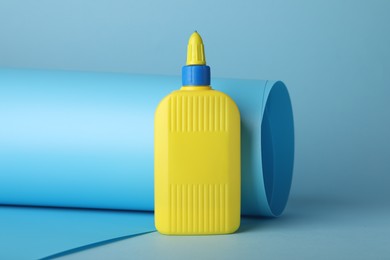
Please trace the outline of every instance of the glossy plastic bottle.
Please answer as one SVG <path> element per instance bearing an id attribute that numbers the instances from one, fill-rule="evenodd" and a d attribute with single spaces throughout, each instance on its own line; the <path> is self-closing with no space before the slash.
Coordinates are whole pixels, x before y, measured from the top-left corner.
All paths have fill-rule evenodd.
<path id="1" fill-rule="evenodd" d="M 189 39 L 186 65 L 182 70 L 182 79 L 183 85 L 181 89 L 172 93 L 163 99 L 156 110 L 155 119 L 155 224 L 158 231 L 164 234 L 181 235 L 222 234 L 235 232 L 240 224 L 240 116 L 238 108 L 232 99 L 224 93 L 212 89 L 210 85 L 210 67 L 206 65 L 203 42 L 199 34 L 195 31 Z"/>

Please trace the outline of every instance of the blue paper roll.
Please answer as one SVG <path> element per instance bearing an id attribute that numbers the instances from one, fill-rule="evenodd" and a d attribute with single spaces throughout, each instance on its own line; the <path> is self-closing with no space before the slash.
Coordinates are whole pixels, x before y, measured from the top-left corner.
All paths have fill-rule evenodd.
<path id="1" fill-rule="evenodd" d="M 99 73 L 29 70 L 0 69 L 0 204 L 100 208 L 132 210 L 153 210 L 153 133 L 154 111 L 162 98 L 182 85 L 179 77 Z M 246 215 L 267 216 L 279 216 L 283 211 L 287 202 L 292 179 L 294 152 L 294 133 L 292 107 L 287 89 L 282 82 L 254 80 L 212 79 L 212 86 L 232 97 L 240 109 L 242 123 L 242 213 Z"/>

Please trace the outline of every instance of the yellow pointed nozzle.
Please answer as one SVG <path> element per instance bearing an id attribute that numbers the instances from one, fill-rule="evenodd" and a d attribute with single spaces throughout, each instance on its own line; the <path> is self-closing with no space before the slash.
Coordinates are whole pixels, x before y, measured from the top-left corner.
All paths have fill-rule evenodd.
<path id="1" fill-rule="evenodd" d="M 204 48 L 203 42 L 201 36 L 195 31 L 191 36 L 188 43 L 187 54 L 187 58 L 186 65 L 206 65 L 206 62 Z"/>

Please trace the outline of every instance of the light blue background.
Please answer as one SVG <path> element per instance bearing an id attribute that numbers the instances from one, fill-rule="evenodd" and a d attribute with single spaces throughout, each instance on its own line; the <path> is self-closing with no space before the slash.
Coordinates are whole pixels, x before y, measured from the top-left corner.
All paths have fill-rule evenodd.
<path id="1" fill-rule="evenodd" d="M 389 204 L 390 164 L 390 1 L 203 1 L 133 1 L 105 0 L 35 1 L 1 0 L 0 5 L 0 67 L 12 67 L 164 74 L 178 75 L 184 63 L 187 39 L 193 30 L 198 30 L 204 38 L 207 57 L 213 76 L 237 78 L 280 79 L 287 84 L 292 98 L 296 130 L 296 155 L 294 177 L 290 203 L 279 223 L 296 223 L 290 219 L 299 216 L 299 223 L 310 223 L 291 230 L 292 238 L 305 245 L 311 241 L 310 250 L 325 249 L 324 244 L 333 245 L 332 240 L 335 236 L 346 238 L 325 253 L 341 251 L 337 245 L 349 245 L 360 235 L 377 242 L 365 248 L 358 244 L 356 248 L 365 257 L 375 247 L 376 256 L 383 257 L 390 254 L 383 241 L 384 237 L 390 237 L 390 208 Z M 350 220 L 348 225 L 340 225 L 340 220 Z M 282 244 L 278 235 L 274 244 Z M 327 239 L 315 240 L 315 236 L 319 236 Z M 299 256 L 300 250 L 294 250 L 295 255 Z M 277 248 L 267 256 L 275 255 Z"/>

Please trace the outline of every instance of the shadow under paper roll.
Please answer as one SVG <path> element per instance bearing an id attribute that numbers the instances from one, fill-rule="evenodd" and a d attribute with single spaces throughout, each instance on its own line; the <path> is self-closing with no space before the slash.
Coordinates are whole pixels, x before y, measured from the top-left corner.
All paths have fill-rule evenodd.
<path id="1" fill-rule="evenodd" d="M 154 112 L 161 99 L 181 86 L 180 77 L 121 74 L 28 70 L 0 69 L 0 204 L 100 208 L 134 210 L 153 210 L 153 132 Z M 292 108 L 287 88 L 282 82 L 254 80 L 212 79 L 212 87 L 231 96 L 240 109 L 242 140 L 241 154 L 242 166 L 242 211 L 243 215 L 268 216 L 280 216 L 287 203 L 292 178 L 294 155 L 294 132 Z"/>

